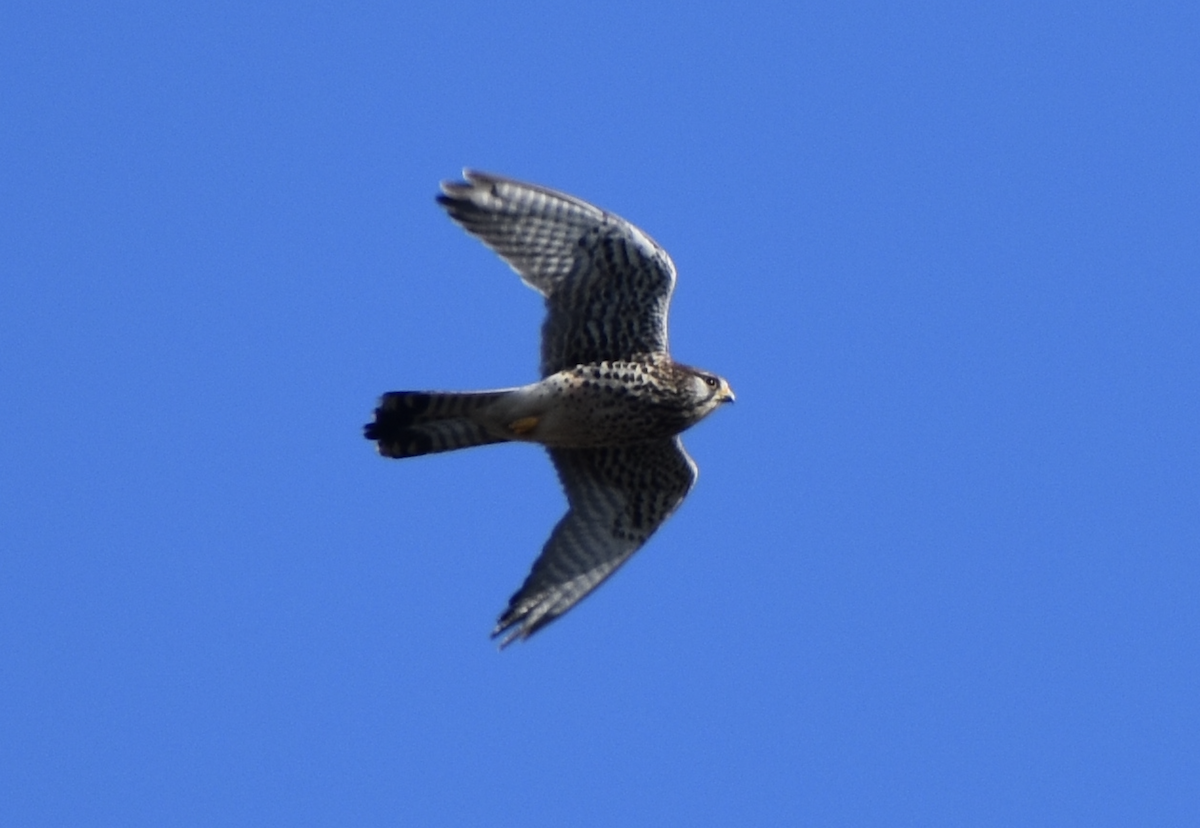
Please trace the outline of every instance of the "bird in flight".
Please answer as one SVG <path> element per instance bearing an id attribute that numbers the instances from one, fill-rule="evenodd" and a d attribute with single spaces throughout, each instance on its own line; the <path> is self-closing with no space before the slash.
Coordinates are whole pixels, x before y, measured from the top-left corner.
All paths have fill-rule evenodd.
<path id="1" fill-rule="evenodd" d="M 512 597 L 492 633 L 503 645 L 528 637 L 571 609 L 635 553 L 680 505 L 697 479 L 697 469 L 678 435 L 735 397 L 728 383 L 718 375 L 673 361 L 668 350 L 667 316 L 677 270 L 666 252 L 637 227 L 580 199 L 550 189 L 466 169 L 461 182 L 443 182 L 438 200 L 452 219 L 502 257 L 528 285 L 544 296 L 547 310 L 541 337 L 541 380 L 524 386 L 477 392 L 397 391 L 385 393 L 364 431 L 383 457 L 402 458 L 509 441 L 539 443 L 549 451 L 570 506 L 551 534 L 525 582 Z"/>

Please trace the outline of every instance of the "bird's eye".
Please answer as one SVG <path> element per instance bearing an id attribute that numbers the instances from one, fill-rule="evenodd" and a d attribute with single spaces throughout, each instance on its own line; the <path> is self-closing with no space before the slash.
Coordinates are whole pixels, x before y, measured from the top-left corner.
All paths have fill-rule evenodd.
<path id="1" fill-rule="evenodd" d="M 711 376 L 705 376 L 704 380 L 707 386 L 711 388 L 715 388 L 718 386 L 718 382 L 716 378 Z"/>

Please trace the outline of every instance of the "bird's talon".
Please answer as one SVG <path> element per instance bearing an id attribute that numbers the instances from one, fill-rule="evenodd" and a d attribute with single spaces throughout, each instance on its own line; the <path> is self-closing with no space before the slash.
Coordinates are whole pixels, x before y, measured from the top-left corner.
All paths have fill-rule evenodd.
<path id="1" fill-rule="evenodd" d="M 509 430 L 514 434 L 518 436 L 527 436 L 535 429 L 539 422 L 539 418 L 534 416 L 517 419 L 509 425 Z"/>

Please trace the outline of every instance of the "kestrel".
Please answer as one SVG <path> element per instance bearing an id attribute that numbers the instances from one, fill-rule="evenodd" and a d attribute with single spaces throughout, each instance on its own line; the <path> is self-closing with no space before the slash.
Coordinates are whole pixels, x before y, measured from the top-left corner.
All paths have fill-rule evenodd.
<path id="1" fill-rule="evenodd" d="M 399 391 L 385 393 L 365 434 L 385 457 L 402 458 L 508 441 L 536 442 L 546 447 L 566 493 L 570 508 L 552 532 L 533 568 L 498 620 L 492 637 L 504 635 L 501 646 L 531 635 L 572 608 L 636 552 L 679 506 L 697 479 L 697 468 L 677 436 L 735 396 L 727 382 L 717 375 L 674 362 L 668 352 L 667 315 L 677 272 L 668 254 L 637 227 L 580 199 L 538 186 L 465 169 L 463 182 L 443 182 L 438 200 L 453 220 L 501 256 L 528 285 L 544 295 L 548 313 L 542 329 L 541 380 L 521 387 L 465 393 Z"/>

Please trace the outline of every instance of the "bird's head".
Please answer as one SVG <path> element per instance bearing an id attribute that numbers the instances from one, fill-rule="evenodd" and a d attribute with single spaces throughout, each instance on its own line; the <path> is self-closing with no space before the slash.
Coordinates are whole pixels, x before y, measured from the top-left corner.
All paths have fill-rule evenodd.
<path id="1" fill-rule="evenodd" d="M 691 374 L 689 390 L 697 409 L 697 420 L 706 416 L 721 405 L 734 402 L 735 396 L 728 382 L 720 376 L 698 369 L 691 369 Z"/>

